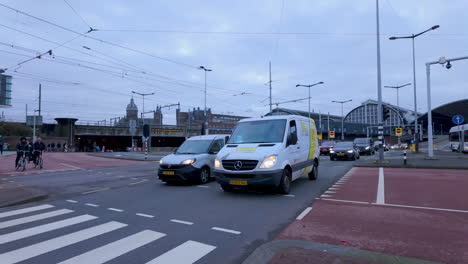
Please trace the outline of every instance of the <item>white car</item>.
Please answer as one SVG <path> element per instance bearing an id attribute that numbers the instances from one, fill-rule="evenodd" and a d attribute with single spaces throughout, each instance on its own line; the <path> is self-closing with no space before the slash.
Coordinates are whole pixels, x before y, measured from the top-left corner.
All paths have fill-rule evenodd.
<path id="1" fill-rule="evenodd" d="M 192 137 L 186 140 L 174 153 L 164 157 L 160 161 L 160 166 L 158 172 L 158 178 L 164 182 L 188 181 L 202 183 L 206 183 L 213 177 L 214 165 L 214 160 L 216 155 L 225 144 L 230 135 L 205 135 Z"/>
<path id="2" fill-rule="evenodd" d="M 319 157 L 320 153 L 315 124 L 313 120 L 302 116 L 289 115 L 244 119 L 239 122 L 228 142 L 217 155 L 215 162 L 215 176 L 224 191 L 230 191 L 234 188 L 239 188 L 266 186 L 275 188 L 281 193 L 286 194 L 290 192 L 291 182 L 303 176 L 307 176 L 311 180 L 315 180 L 318 175 Z"/>

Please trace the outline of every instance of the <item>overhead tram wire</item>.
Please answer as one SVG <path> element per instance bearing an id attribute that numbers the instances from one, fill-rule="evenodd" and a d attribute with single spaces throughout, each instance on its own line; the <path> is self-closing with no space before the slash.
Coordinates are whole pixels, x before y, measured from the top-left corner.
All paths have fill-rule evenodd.
<path id="1" fill-rule="evenodd" d="M 197 69 L 197 66 L 190 65 L 185 63 L 179 62 L 172 59 L 166 58 L 159 56 L 143 51 L 111 42 L 97 38 L 87 35 L 57 24 L 41 18 L 11 7 L 4 4 L 0 3 L 0 6 L 11 10 L 26 16 L 33 18 L 42 22 L 56 27 L 61 29 L 84 37 L 90 39 L 103 43 L 116 47 L 134 52 L 161 60 L 173 63 L 178 65 L 183 66 L 194 69 Z M 94 31 L 98 31 L 96 28 Z"/>
<path id="2" fill-rule="evenodd" d="M 73 7 L 67 0 L 63 0 L 70 8 L 81 20 L 90 30 L 87 32 L 89 33 L 93 31 L 95 30 L 90 26 L 90 24 L 86 22 L 86 21 Z"/>

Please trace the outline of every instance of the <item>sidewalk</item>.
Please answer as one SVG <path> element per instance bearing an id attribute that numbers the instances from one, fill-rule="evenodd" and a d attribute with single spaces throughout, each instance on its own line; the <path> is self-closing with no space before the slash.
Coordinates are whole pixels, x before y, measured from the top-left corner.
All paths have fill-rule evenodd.
<path id="1" fill-rule="evenodd" d="M 40 201 L 48 198 L 48 193 L 40 189 L 20 184 L 13 183 L 9 181 L 3 179 L 7 178 L 2 178 L 0 186 L 0 208 L 5 207 L 23 204 L 33 202 Z"/>
<path id="2" fill-rule="evenodd" d="M 167 154 L 163 153 L 148 153 L 147 158 L 146 160 L 145 158 L 145 154 L 141 152 L 96 152 L 92 153 L 88 153 L 88 155 L 92 156 L 117 159 L 129 160 L 150 161 L 158 161 Z"/>

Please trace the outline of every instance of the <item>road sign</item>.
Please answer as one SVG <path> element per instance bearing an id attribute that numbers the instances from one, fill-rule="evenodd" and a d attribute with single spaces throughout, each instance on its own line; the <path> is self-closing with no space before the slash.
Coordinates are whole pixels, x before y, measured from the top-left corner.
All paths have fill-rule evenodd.
<path id="1" fill-rule="evenodd" d="M 136 120 L 129 120 L 129 132 L 133 135 L 135 135 L 136 131 Z"/>
<path id="2" fill-rule="evenodd" d="M 456 115 L 452 117 L 452 122 L 457 125 L 459 125 L 463 123 L 464 121 L 464 117 L 460 115 Z"/>
<path id="3" fill-rule="evenodd" d="M 395 128 L 395 135 L 398 136 L 402 136 L 403 134 L 403 129 L 401 128 Z"/>
<path id="4" fill-rule="evenodd" d="M 329 137 L 330 139 L 334 139 L 335 137 L 335 131 L 329 131 Z"/>

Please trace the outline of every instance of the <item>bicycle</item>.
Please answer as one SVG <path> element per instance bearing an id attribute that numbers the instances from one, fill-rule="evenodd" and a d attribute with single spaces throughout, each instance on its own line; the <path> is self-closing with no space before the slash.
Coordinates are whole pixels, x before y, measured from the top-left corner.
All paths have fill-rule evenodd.
<path id="1" fill-rule="evenodd" d="M 43 151 L 38 151 L 38 154 L 35 160 L 34 161 L 34 168 L 37 168 L 38 165 L 41 170 L 43 167 L 43 160 L 42 155 Z"/>
<path id="2" fill-rule="evenodd" d="M 21 168 L 23 172 L 24 170 L 25 172 L 27 162 L 26 160 L 27 158 L 26 153 L 28 153 L 28 151 L 21 151 L 22 153 L 22 157 L 20 158 L 16 167 L 16 171 L 20 170 Z"/>

